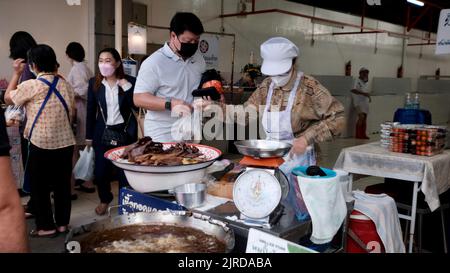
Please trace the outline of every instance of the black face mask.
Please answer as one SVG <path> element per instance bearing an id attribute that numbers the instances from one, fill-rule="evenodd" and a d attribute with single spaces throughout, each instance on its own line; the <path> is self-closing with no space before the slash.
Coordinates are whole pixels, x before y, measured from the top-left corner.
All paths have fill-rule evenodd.
<path id="1" fill-rule="evenodd" d="M 178 51 L 179 55 L 186 59 L 192 57 L 196 52 L 198 48 L 199 43 L 186 43 L 180 42 L 181 46 L 179 50 Z M 179 41 L 178 37 L 177 38 Z"/>

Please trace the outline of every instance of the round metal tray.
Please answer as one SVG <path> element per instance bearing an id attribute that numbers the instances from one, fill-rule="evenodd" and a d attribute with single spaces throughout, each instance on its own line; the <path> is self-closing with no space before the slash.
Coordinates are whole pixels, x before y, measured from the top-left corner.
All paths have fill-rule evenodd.
<path id="1" fill-rule="evenodd" d="M 292 145 L 284 142 L 279 141 L 263 140 L 246 140 L 244 141 L 237 141 L 234 143 L 240 153 L 244 155 L 249 156 L 256 158 L 265 158 L 282 157 L 288 153 L 292 147 Z"/>

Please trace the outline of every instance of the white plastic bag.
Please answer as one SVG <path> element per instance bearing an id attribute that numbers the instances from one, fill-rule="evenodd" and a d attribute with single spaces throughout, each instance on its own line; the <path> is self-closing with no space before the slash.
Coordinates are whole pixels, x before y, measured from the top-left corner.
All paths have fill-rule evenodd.
<path id="1" fill-rule="evenodd" d="M 93 148 L 86 147 L 83 151 L 80 152 L 80 157 L 75 166 L 73 170 L 74 176 L 75 179 L 79 179 L 85 181 L 89 181 L 93 180 L 94 176 L 94 152 Z"/>
<path id="2" fill-rule="evenodd" d="M 24 117 L 24 112 L 22 107 L 20 106 L 15 106 L 9 105 L 5 111 L 5 119 L 7 123 L 13 120 L 14 120 L 18 122 L 22 122 Z"/>

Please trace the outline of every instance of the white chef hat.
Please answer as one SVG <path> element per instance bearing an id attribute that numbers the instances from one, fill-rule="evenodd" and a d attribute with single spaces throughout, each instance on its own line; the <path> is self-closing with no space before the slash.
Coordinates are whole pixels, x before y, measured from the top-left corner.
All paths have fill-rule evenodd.
<path id="1" fill-rule="evenodd" d="M 282 37 L 275 37 L 271 38 L 262 44 L 260 48 L 261 52 L 261 56 L 263 60 L 261 71 L 263 74 L 271 76 L 278 75 L 285 73 L 291 69 L 292 65 L 292 60 L 297 57 L 299 53 L 299 49 L 294 43 L 287 39 Z"/>
<path id="2" fill-rule="evenodd" d="M 359 71 L 359 73 L 364 72 L 370 72 L 368 71 L 370 70 L 365 67 L 361 67 Z"/>

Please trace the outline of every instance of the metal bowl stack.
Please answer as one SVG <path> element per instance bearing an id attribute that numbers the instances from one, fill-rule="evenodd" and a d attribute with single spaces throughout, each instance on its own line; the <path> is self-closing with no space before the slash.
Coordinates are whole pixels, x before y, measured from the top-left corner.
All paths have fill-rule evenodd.
<path id="1" fill-rule="evenodd" d="M 388 149 L 390 145 L 391 141 L 390 142 L 390 137 L 392 129 L 392 127 L 401 124 L 398 122 L 394 122 L 386 121 L 380 125 L 381 127 L 380 141 L 380 145 L 384 148 Z"/>

